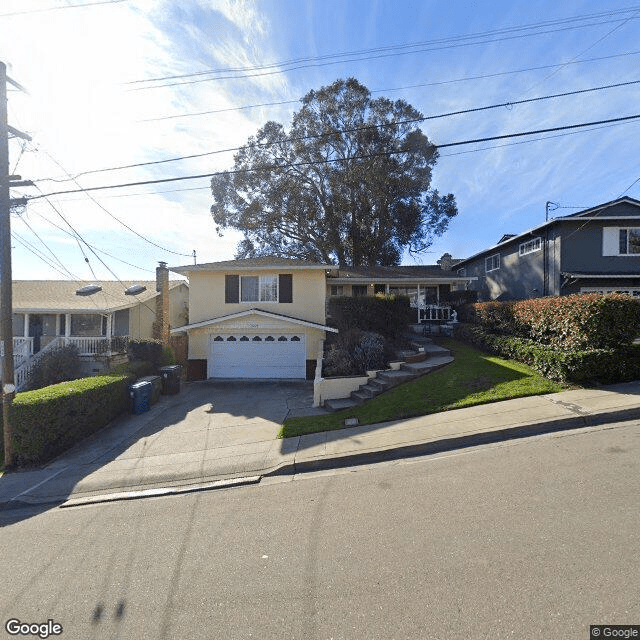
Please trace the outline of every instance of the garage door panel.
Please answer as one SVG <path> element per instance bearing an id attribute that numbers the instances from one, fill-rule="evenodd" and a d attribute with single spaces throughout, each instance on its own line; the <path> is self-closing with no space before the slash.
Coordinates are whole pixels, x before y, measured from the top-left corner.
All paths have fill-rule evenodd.
<path id="1" fill-rule="evenodd" d="M 304 335 L 297 335 L 299 341 L 292 341 L 290 336 L 275 335 L 273 340 L 266 341 L 266 336 L 260 336 L 261 340 L 253 340 L 253 336 L 247 336 L 250 340 L 241 340 L 242 335 L 236 334 L 231 335 L 222 335 L 211 338 L 209 348 L 209 377 L 224 378 L 306 378 L 306 349 Z M 231 336 L 236 340 L 228 340 Z M 287 340 L 277 339 L 287 337 Z"/>

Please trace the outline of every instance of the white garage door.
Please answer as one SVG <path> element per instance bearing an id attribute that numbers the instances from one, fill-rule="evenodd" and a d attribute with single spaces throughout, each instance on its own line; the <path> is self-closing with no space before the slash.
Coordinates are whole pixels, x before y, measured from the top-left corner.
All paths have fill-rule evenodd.
<path id="1" fill-rule="evenodd" d="M 306 347 L 304 334 L 237 334 L 212 334 L 209 339 L 208 377 L 217 378 L 306 378 Z"/>

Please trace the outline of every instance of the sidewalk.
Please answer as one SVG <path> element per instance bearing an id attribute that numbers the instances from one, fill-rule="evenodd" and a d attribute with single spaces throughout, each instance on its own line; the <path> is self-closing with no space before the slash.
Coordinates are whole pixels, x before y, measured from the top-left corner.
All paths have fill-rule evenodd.
<path id="1" fill-rule="evenodd" d="M 278 440 L 273 422 L 253 417 L 240 425 L 205 430 L 207 407 L 186 413 L 177 411 L 181 421 L 172 424 L 171 440 L 162 440 L 164 429 L 156 427 L 171 411 L 162 402 L 141 416 L 131 416 L 94 436 L 77 448 L 42 469 L 8 474 L 0 478 L 0 507 L 8 509 L 28 504 L 73 505 L 135 496 L 138 491 L 165 493 L 254 482 L 267 475 L 292 474 L 421 455 L 533 435 L 640 418 L 640 385 L 640 381 L 594 389 L 582 389 L 505 401 L 404 420 L 356 427 Z"/>

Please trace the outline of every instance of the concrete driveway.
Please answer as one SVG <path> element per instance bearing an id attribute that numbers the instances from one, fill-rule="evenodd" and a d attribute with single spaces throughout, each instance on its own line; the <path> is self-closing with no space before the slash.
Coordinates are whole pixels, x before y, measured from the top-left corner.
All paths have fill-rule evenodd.
<path id="1" fill-rule="evenodd" d="M 28 472 L 8 474 L 1 479 L 0 491 L 4 500 L 8 491 L 19 501 L 38 504 L 64 501 L 69 497 L 117 491 L 189 484 L 195 481 L 216 480 L 252 474 L 269 467 L 269 460 L 281 454 L 283 441 L 277 439 L 278 430 L 287 416 L 325 414 L 325 410 L 312 407 L 313 383 L 306 381 L 209 380 L 187 384 L 179 395 L 165 396 L 145 414 L 124 416 L 42 469 Z"/>

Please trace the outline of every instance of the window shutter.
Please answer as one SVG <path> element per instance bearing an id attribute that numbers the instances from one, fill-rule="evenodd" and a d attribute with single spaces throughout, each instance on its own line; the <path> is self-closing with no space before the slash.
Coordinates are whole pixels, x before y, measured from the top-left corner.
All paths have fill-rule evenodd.
<path id="1" fill-rule="evenodd" d="M 619 255 L 619 228 L 615 227 L 603 227 L 603 256 L 612 256 Z"/>
<path id="2" fill-rule="evenodd" d="M 239 275 L 225 275 L 225 303 L 239 303 Z"/>
<path id="3" fill-rule="evenodd" d="M 292 294 L 292 274 L 279 274 L 279 303 L 293 303 Z"/>

